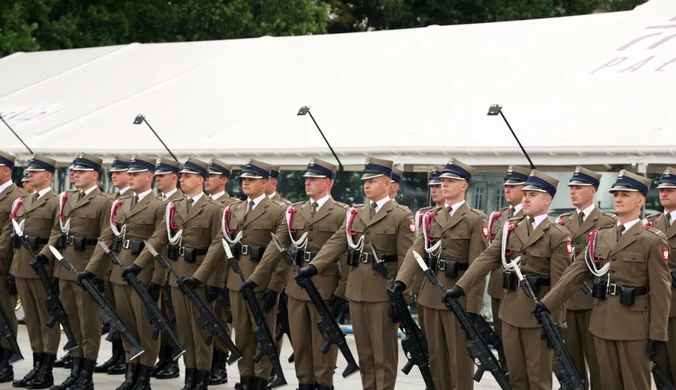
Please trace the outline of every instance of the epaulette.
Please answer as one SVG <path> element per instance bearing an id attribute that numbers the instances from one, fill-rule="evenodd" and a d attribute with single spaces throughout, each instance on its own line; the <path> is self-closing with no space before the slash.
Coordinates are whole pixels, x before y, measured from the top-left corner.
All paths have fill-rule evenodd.
<path id="1" fill-rule="evenodd" d="M 560 214 L 559 218 L 567 217 L 573 215 L 574 211 L 568 211 L 570 212 L 565 212 Z"/>
<path id="2" fill-rule="evenodd" d="M 607 217 L 614 218 L 618 217 L 617 216 L 615 213 L 604 211 L 600 211 L 601 214 Z"/>
<path id="3" fill-rule="evenodd" d="M 470 212 L 471 212 L 479 216 L 486 216 L 484 212 L 482 210 L 469 207 L 471 208 L 469 208 Z"/>
<path id="4" fill-rule="evenodd" d="M 515 224 L 517 224 L 523 220 L 526 219 L 526 216 L 519 216 L 517 217 L 513 217 L 508 219 L 509 222 Z"/>
<path id="5" fill-rule="evenodd" d="M 298 202 L 293 203 L 291 204 L 295 207 L 300 206 L 306 202 L 307 201 L 300 201 Z"/>
<path id="6" fill-rule="evenodd" d="M 272 203 L 276 204 L 278 206 L 284 209 L 288 208 L 289 204 L 290 206 L 290 202 L 288 203 L 282 202 L 284 201 L 272 200 L 271 198 Z"/>
<path id="7" fill-rule="evenodd" d="M 346 210 L 350 208 L 351 207 L 347 204 L 342 202 L 336 201 L 335 200 L 336 205 L 337 205 L 342 208 Z"/>
<path id="8" fill-rule="evenodd" d="M 363 203 L 359 204 L 354 204 L 350 207 L 359 208 L 364 207 L 367 205 Z"/>
<path id="9" fill-rule="evenodd" d="M 551 226 L 555 229 L 562 233 L 568 234 L 568 229 L 563 226 L 555 223 L 551 223 Z"/>
<path id="10" fill-rule="evenodd" d="M 398 203 L 396 203 L 395 206 L 396 207 L 402 210 L 407 212 L 411 212 L 412 213 L 409 207 L 404 205 L 402 205 Z"/>
<path id="11" fill-rule="evenodd" d="M 652 227 L 646 227 L 646 231 L 647 230 L 654 234 L 658 236 L 660 235 L 664 235 L 664 232 L 656 228 Z"/>

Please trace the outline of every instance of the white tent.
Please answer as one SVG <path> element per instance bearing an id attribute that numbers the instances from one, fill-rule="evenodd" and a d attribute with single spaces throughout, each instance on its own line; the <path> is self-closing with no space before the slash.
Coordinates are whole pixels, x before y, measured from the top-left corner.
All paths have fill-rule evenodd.
<path id="1" fill-rule="evenodd" d="M 537 166 L 557 166 L 583 164 L 667 164 L 676 160 L 676 114 L 667 93 L 676 89 L 676 17 L 675 0 L 653 0 L 633 11 L 551 19 L 346 34 L 162 44 L 145 44 L 33 53 L 18 53 L 0 59 L 0 113 L 34 151 L 49 153 L 65 164 L 80 150 L 101 155 L 109 161 L 117 153 L 167 154 L 147 127 L 131 124 L 135 116 L 142 112 L 179 159 L 190 155 L 221 158 L 238 165 L 253 156 L 288 167 L 304 166 L 311 155 L 331 156 L 310 118 L 295 115 L 300 105 L 311 105 L 313 114 L 345 166 L 357 167 L 368 154 L 393 159 L 395 163 L 418 167 L 446 162 L 452 155 L 478 167 L 525 163 L 520 150 L 500 117 L 485 116 L 490 103 L 504 103 L 504 112 Z M 0 123 L 2 148 L 27 160 L 29 153 Z"/>

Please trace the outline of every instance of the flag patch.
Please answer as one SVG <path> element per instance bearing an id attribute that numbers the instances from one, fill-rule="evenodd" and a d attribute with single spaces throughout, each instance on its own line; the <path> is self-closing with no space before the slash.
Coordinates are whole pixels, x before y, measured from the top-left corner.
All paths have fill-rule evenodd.
<path id="1" fill-rule="evenodd" d="M 668 261 L 670 255 L 669 250 L 668 248 L 664 248 L 662 251 L 662 257 L 664 261 Z"/>
<path id="2" fill-rule="evenodd" d="M 412 234 L 413 233 L 416 231 L 416 227 L 414 222 L 412 221 L 410 221 L 409 226 L 409 230 Z"/>
<path id="3" fill-rule="evenodd" d="M 488 227 L 486 226 L 482 226 L 482 234 L 484 237 L 488 237 Z"/>
<path id="4" fill-rule="evenodd" d="M 566 245 L 566 250 L 567 254 L 572 254 L 572 247 L 570 242 L 567 242 Z"/>

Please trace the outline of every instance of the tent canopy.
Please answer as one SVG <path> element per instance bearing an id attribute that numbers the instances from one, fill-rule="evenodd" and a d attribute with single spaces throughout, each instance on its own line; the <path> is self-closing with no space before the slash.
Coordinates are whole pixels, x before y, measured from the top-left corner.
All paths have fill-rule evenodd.
<path id="1" fill-rule="evenodd" d="M 653 0 L 632 11 L 550 19 L 328 35 L 159 44 L 144 44 L 16 54 L 0 59 L 0 113 L 34 151 L 49 154 L 66 164 L 80 151 L 101 155 L 109 162 L 115 154 L 142 153 L 156 156 L 168 154 L 146 125 L 133 125 L 134 117 L 141 112 L 180 160 L 190 155 L 206 158 L 217 157 L 238 165 L 251 156 L 287 167 L 304 166 L 312 155 L 332 160 L 331 153 L 309 117 L 295 115 L 301 105 L 311 105 L 312 113 L 346 167 L 359 167 L 367 154 L 392 159 L 398 164 L 420 168 L 456 157 L 477 167 L 526 163 L 502 118 L 486 115 L 489 105 L 498 103 L 537 166 L 551 166 L 671 163 L 676 160 L 676 115 L 668 91 L 676 91 L 676 17 L 676 1 Z M 30 155 L 11 134 L 2 129 L 2 147 L 25 161 Z"/>

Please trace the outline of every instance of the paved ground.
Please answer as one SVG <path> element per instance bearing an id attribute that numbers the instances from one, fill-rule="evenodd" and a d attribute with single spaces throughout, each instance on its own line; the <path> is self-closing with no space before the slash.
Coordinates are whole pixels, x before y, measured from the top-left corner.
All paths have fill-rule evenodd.
<path id="1" fill-rule="evenodd" d="M 21 377 L 27 373 L 32 366 L 32 354 L 27 334 L 24 326 L 19 326 L 18 338 L 20 347 L 26 360 L 14 364 L 15 377 Z M 408 376 L 399 372 L 397 379 L 397 389 L 406 390 L 425 390 L 424 381 L 415 367 Z M 354 390 L 361 387 L 360 376 L 356 374 L 344 380 L 340 375 L 346 364 L 343 358 L 339 355 L 337 372 L 334 387 L 339 390 L 346 389 Z M 294 371 L 293 364 L 286 361 L 291 353 L 290 343 L 286 339 L 282 353 L 282 362 L 285 375 L 289 385 L 282 389 L 295 389 L 297 384 Z M 112 390 L 118 387 L 123 380 L 123 376 L 111 376 L 103 374 L 95 374 L 95 380 L 96 388 L 100 390 Z M 183 377 L 170 380 L 153 380 L 152 385 L 157 389 L 181 389 L 183 385 Z M 489 373 L 485 373 L 481 382 L 475 385 L 474 389 L 481 390 L 500 389 Z M 235 364 L 228 369 L 230 379 L 228 384 L 209 387 L 215 389 L 232 389 L 239 376 Z M 105 361 L 110 357 L 111 353 L 110 343 L 103 341 L 101 346 L 100 361 Z M 70 371 L 60 368 L 54 370 L 55 381 L 61 383 L 68 375 Z M 348 334 L 348 342 L 353 353 L 356 358 L 356 347 L 352 336 Z M 399 360 L 399 367 L 403 367 L 406 360 L 401 350 Z M 0 384 L 0 389 L 12 389 L 11 383 Z M 20 310 L 16 315 L 20 318 L 24 316 Z M 559 388 L 554 378 L 554 390 Z M 62 337 L 62 346 L 65 342 L 65 337 Z M 430 342 L 430 348 L 434 348 L 434 344 Z M 651 389 L 656 389 L 654 385 Z"/>

